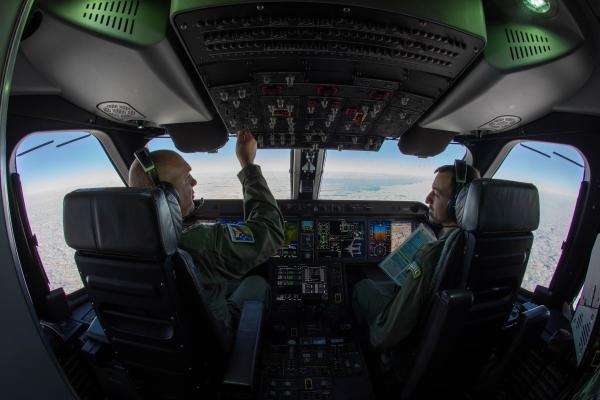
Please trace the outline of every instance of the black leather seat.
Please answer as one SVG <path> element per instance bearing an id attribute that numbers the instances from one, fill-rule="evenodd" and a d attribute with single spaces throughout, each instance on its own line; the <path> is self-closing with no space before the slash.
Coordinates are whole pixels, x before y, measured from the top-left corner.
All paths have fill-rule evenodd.
<path id="1" fill-rule="evenodd" d="M 159 189 L 103 188 L 78 190 L 70 193 L 64 198 L 64 231 L 67 244 L 76 250 L 75 257 L 78 268 L 99 320 L 114 351 L 115 357 L 125 365 L 133 381 L 139 383 L 140 394 L 146 398 L 188 398 L 194 390 L 205 390 L 223 374 L 226 355 L 232 339 L 225 336 L 226 329 L 207 312 L 202 299 L 201 283 L 197 277 L 195 267 L 190 255 L 178 248 L 178 241 L 181 230 L 181 215 L 177 199 L 167 190 Z"/>
<path id="2" fill-rule="evenodd" d="M 435 296 L 415 335 L 418 344 L 407 367 L 408 372 L 404 379 L 402 398 L 416 398 L 428 393 L 457 394 L 475 385 L 483 368 L 489 360 L 498 336 L 512 309 L 524 275 L 533 242 L 533 230 L 537 229 L 539 222 L 539 201 L 537 189 L 532 184 L 492 179 L 479 179 L 472 182 L 459 196 L 457 203 L 458 228 L 447 241 L 436 269 L 433 284 Z"/>

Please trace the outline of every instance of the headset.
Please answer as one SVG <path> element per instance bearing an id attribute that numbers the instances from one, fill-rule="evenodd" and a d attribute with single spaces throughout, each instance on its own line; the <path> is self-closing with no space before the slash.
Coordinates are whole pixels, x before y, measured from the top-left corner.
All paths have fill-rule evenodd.
<path id="1" fill-rule="evenodd" d="M 145 173 L 156 187 L 162 189 L 166 192 L 172 194 L 179 203 L 179 195 L 173 185 L 167 182 L 160 180 L 159 176 L 158 169 L 154 163 L 148 149 L 145 147 L 136 151 L 135 151 L 134 155 L 142 167 Z"/>
<path id="2" fill-rule="evenodd" d="M 459 195 L 464 188 L 466 188 L 475 177 L 475 169 L 467 164 L 466 161 L 456 159 L 454 163 L 453 193 L 447 204 L 447 210 L 448 214 L 451 218 L 456 219 L 456 206 Z"/>

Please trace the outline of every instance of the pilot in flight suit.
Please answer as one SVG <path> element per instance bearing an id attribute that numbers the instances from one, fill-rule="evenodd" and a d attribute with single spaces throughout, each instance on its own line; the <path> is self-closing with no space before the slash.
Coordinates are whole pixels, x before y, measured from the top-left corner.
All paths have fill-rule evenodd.
<path id="1" fill-rule="evenodd" d="M 390 291 L 369 279 L 360 280 L 354 287 L 353 302 L 355 313 L 360 322 L 368 326 L 371 345 L 376 348 L 388 349 L 394 346 L 407 337 L 418 322 L 424 307 L 431 297 L 433 277 L 441 253 L 447 240 L 457 229 L 449 228 L 437 241 L 424 245 L 413 258 L 419 268 L 408 274 L 403 286 L 396 286 Z"/>
<path id="2" fill-rule="evenodd" d="M 283 217 L 274 198 L 269 189 L 258 165 L 250 164 L 243 168 L 238 177 L 243 187 L 245 221 L 241 224 L 207 224 L 199 223 L 185 229 L 180 240 L 180 246 L 192 256 L 199 272 L 199 276 L 205 292 L 204 297 L 209 299 L 206 305 L 218 321 L 223 323 L 230 334 L 239 316 L 244 300 L 256 299 L 263 300 L 268 306 L 268 284 L 264 279 L 257 276 L 250 276 L 244 279 L 240 285 L 228 299 L 226 281 L 233 279 L 239 279 L 256 266 L 266 261 L 283 244 Z"/>
<path id="3" fill-rule="evenodd" d="M 256 140 L 248 133 L 240 133 L 237 140 L 236 153 L 242 167 L 238 177 L 242 185 L 244 200 L 244 222 L 237 224 L 206 224 L 198 223 L 184 229 L 180 239 L 180 247 L 188 252 L 194 260 L 198 280 L 201 286 L 200 293 L 221 334 L 225 335 L 225 342 L 231 342 L 244 300 L 262 300 L 268 307 L 269 293 L 269 284 L 260 276 L 250 276 L 244 279 L 232 295 L 227 297 L 227 281 L 241 278 L 253 268 L 264 262 L 280 248 L 284 240 L 283 217 L 274 198 L 269 189 L 259 166 L 253 164 L 256 151 Z M 151 152 L 152 166 L 145 171 L 139 160 L 134 161 L 129 172 L 129 182 L 131 187 L 153 187 L 152 181 L 166 182 L 172 185 L 177 192 L 183 218 L 194 210 L 194 195 L 193 188 L 197 182 L 190 174 L 191 168 L 185 160 L 175 152 L 166 150 Z"/>
<path id="4" fill-rule="evenodd" d="M 410 269 L 403 286 L 394 286 L 391 290 L 368 279 L 361 280 L 354 286 L 353 297 L 353 309 L 359 323 L 368 326 L 369 341 L 372 347 L 384 350 L 391 349 L 408 336 L 417 324 L 434 293 L 433 283 L 436 282 L 435 274 L 440 272 L 436 268 L 447 241 L 458 233 L 454 211 L 449 205 L 455 203 L 458 193 L 462 187 L 466 187 L 472 180 L 479 177 L 479 172 L 472 167 L 466 165 L 464 180 L 456 184 L 456 166 L 448 165 L 437 169 L 431 192 L 427 195 L 426 202 L 429 206 L 429 218 L 431 222 L 442 225 L 442 231 L 437 241 L 424 245 L 415 255 L 413 259 L 415 267 Z"/>

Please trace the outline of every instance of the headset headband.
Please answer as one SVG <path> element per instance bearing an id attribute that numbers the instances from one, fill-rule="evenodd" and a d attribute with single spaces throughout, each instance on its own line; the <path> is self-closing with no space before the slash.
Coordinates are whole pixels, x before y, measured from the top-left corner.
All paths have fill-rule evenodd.
<path id="1" fill-rule="evenodd" d="M 135 151 L 134 155 L 142 167 L 146 174 L 157 187 L 161 184 L 158 173 L 158 170 L 153 161 L 150 154 L 149 150 L 145 147 L 136 151 Z"/>

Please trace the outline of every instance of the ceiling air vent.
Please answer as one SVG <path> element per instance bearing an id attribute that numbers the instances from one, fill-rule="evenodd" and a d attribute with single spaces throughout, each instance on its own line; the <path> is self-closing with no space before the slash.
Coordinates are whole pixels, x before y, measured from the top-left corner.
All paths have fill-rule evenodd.
<path id="1" fill-rule="evenodd" d="M 506 39 L 507 39 L 510 56 L 513 61 L 526 59 L 530 57 L 540 56 L 551 52 L 551 45 L 548 36 L 536 33 L 532 33 L 522 30 L 505 28 Z"/>
<path id="2" fill-rule="evenodd" d="M 82 17 L 89 22 L 103 26 L 106 29 L 112 29 L 126 34 L 133 35 L 135 27 L 135 19 L 137 15 L 140 3 L 140 0 L 131 0 L 127 1 L 123 0 L 121 1 L 88 1 L 83 7 Z"/>

